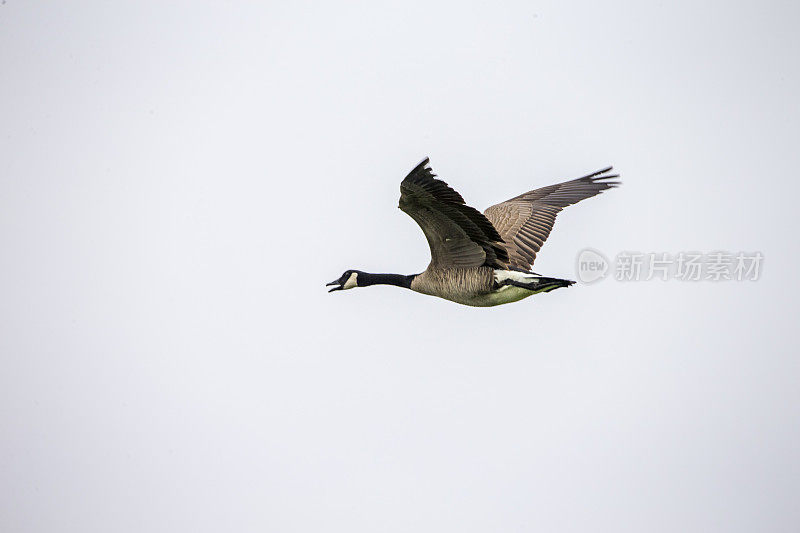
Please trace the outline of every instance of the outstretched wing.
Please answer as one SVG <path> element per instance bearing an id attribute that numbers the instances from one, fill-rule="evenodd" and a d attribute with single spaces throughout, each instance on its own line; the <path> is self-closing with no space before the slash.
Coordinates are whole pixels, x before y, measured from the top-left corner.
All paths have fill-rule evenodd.
<path id="1" fill-rule="evenodd" d="M 535 261 L 536 255 L 552 230 L 556 216 L 563 208 L 600 193 L 605 190 L 619 185 L 619 181 L 606 181 L 620 176 L 616 174 L 608 174 L 614 167 L 609 167 L 580 178 L 530 191 L 502 203 L 489 207 L 484 213 L 503 238 L 509 259 L 504 266 L 515 269 L 529 270 Z"/>
<path id="2" fill-rule="evenodd" d="M 436 179 L 428 165 L 430 159 L 426 158 L 409 173 L 401 183 L 401 195 L 398 206 L 416 221 L 425 235 L 429 244 L 432 258 L 431 264 L 438 267 L 465 267 L 484 266 L 501 267 L 509 258 L 499 233 L 488 219 L 477 210 L 466 205 L 461 195 L 448 186 L 445 182 Z"/>

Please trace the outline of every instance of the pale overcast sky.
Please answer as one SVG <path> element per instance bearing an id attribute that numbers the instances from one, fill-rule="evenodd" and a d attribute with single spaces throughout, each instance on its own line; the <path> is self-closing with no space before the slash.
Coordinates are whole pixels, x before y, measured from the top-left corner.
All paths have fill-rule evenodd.
<path id="1" fill-rule="evenodd" d="M 0 530 L 11 532 L 595 532 L 797 532 L 800 527 L 800 368 L 797 341 L 800 45 L 797 2 L 124 2 L 38 2 L 7 0 L 0 7 L 0 388 Z M 400 179 L 426 155 L 437 173 L 478 208 L 613 164 L 624 185 L 563 211 L 534 268 L 545 275 L 575 279 L 579 251 L 590 247 L 613 259 L 619 252 L 762 252 L 764 260 L 758 282 L 605 281 L 559 290 L 498 308 L 474 309 L 387 286 L 328 294 L 323 285 L 349 268 L 378 272 L 420 273 L 430 260 L 426 241 L 415 223 L 397 208 Z"/>

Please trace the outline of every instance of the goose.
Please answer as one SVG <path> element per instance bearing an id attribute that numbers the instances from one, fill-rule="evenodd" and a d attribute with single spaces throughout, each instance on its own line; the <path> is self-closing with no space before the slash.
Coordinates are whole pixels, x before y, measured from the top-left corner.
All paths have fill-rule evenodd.
<path id="1" fill-rule="evenodd" d="M 433 174 L 427 156 L 401 182 L 399 208 L 415 220 L 422 230 L 430 246 L 431 260 L 425 271 L 412 275 L 373 273 L 350 269 L 325 286 L 334 286 L 328 292 L 378 285 L 393 285 L 469 306 L 488 307 L 519 301 L 532 295 L 570 286 L 575 281 L 542 276 L 531 271 L 537 255 L 552 229 L 556 216 L 563 208 L 619 185 L 618 174 L 610 174 L 612 166 L 579 178 L 530 191 L 488 208 L 482 213 L 467 205 L 461 195 Z"/>

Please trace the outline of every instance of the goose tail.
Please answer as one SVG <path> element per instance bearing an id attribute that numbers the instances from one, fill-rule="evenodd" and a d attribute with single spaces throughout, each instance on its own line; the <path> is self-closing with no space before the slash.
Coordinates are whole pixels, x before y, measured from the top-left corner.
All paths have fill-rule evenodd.
<path id="1" fill-rule="evenodd" d="M 557 278 L 539 277 L 535 285 L 532 289 L 537 293 L 545 293 L 563 287 L 568 287 L 576 283 L 575 281 Z"/>
<path id="2" fill-rule="evenodd" d="M 523 288 L 537 293 L 548 292 L 558 288 L 572 286 L 576 281 L 557 278 L 546 277 L 531 273 L 506 270 L 495 270 L 495 286 L 500 287 L 507 285 Z"/>

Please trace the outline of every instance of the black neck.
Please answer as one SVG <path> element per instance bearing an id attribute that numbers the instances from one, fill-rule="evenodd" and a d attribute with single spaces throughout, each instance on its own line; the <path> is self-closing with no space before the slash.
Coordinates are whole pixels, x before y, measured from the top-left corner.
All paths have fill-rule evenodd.
<path id="1" fill-rule="evenodd" d="M 362 272 L 358 274 L 357 280 L 358 286 L 362 287 L 379 284 L 393 285 L 406 288 L 411 288 L 411 282 L 415 276 L 410 274 L 409 276 L 398 274 L 375 274 Z"/>

